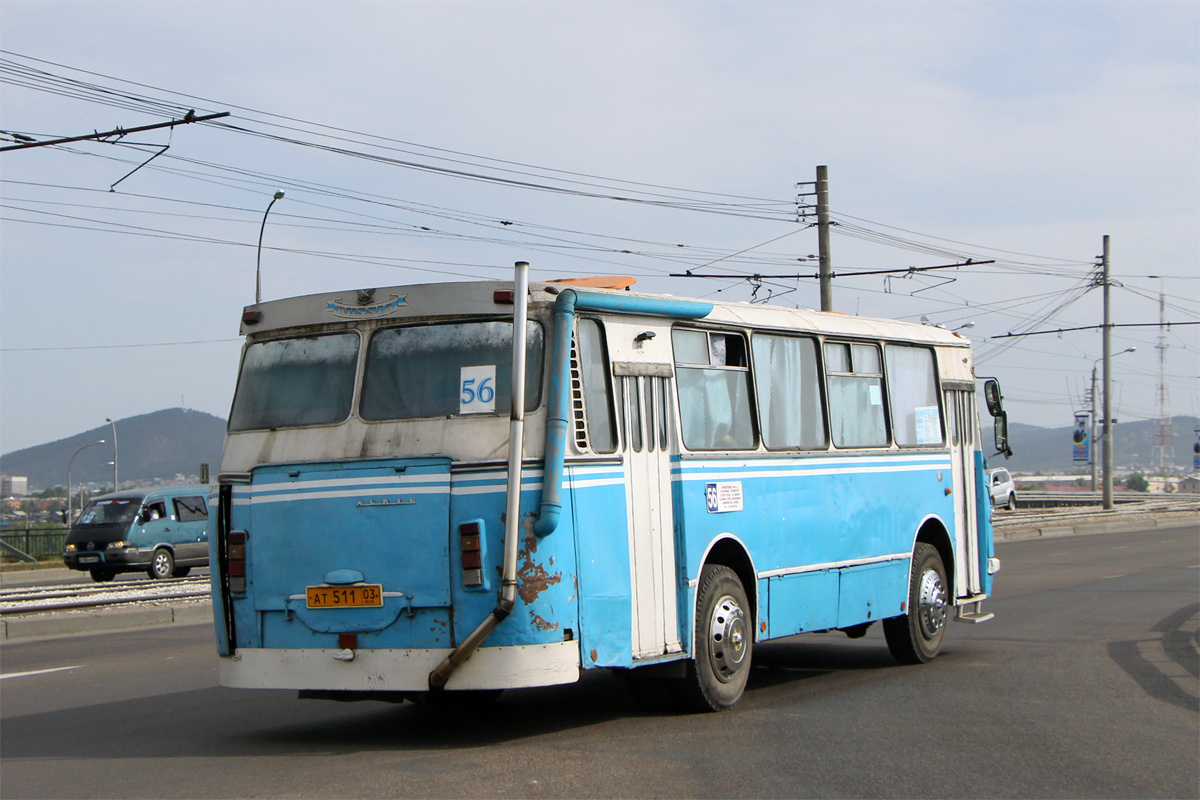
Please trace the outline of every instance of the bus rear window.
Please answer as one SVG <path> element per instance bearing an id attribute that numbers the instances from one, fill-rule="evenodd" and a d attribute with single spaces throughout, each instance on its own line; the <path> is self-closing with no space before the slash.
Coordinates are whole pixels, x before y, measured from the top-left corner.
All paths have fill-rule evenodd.
<path id="1" fill-rule="evenodd" d="M 363 419 L 376 421 L 462 415 L 474 413 L 506 414 L 511 412 L 512 322 L 490 321 L 383 328 L 374 334 L 368 347 L 360 412 Z M 526 327 L 526 410 L 531 411 L 539 405 L 544 346 L 542 327 L 531 320 Z"/>
<path id="2" fill-rule="evenodd" d="M 349 415 L 353 394 L 359 339 L 355 332 L 259 342 L 247 346 L 229 421 L 229 430 L 236 431 L 290 427 L 338 422 Z"/>

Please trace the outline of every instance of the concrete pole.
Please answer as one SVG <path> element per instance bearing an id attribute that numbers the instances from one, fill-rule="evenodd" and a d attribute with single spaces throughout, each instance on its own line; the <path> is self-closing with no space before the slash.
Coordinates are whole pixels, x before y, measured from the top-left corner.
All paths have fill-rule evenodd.
<path id="1" fill-rule="evenodd" d="M 1111 353 L 1110 280 L 1109 274 L 1110 260 L 1109 235 L 1104 235 L 1103 240 L 1102 263 L 1103 297 L 1103 337 L 1102 346 L 1103 368 L 1103 425 L 1102 442 L 1103 464 L 1102 480 L 1104 509 L 1109 510 L 1113 509 L 1113 448 L 1111 390 L 1112 386 Z"/>
<path id="2" fill-rule="evenodd" d="M 832 311 L 831 266 L 829 235 L 829 203 L 827 166 L 822 165 L 816 167 L 816 179 L 819 261 L 820 305 L 821 311 Z"/>

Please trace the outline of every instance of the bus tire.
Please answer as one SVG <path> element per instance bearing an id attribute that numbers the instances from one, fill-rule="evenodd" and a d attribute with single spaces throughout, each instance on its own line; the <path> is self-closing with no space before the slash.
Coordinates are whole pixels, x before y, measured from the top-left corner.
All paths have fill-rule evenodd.
<path id="1" fill-rule="evenodd" d="M 154 579 L 165 579 L 171 577 L 174 570 L 174 561 L 173 556 L 167 548 L 159 548 L 154 552 L 149 570 L 150 577 Z"/>
<path id="2" fill-rule="evenodd" d="M 917 543 L 913 555 L 906 615 L 883 620 L 885 638 L 890 651 L 895 659 L 902 664 L 928 663 L 940 652 L 949 616 L 946 573 L 939 553 L 931 544 Z"/>
<path id="3" fill-rule="evenodd" d="M 703 568 L 697 593 L 693 660 L 689 663 L 687 677 L 679 680 L 674 688 L 677 702 L 688 711 L 723 711 L 733 706 L 742 695 L 750 672 L 753 643 L 753 620 L 748 618 L 750 606 L 740 579 L 730 568 L 718 565 L 707 565 Z"/>
<path id="4" fill-rule="evenodd" d="M 101 568 L 95 568 L 90 570 L 90 574 L 93 581 L 99 583 L 112 581 L 116 574 L 114 570 Z"/>

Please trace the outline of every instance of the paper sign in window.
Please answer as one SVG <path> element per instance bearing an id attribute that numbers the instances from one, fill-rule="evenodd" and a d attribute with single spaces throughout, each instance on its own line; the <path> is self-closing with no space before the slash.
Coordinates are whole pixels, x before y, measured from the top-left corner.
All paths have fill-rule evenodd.
<path id="1" fill-rule="evenodd" d="M 496 369 L 495 365 L 462 367 L 460 373 L 460 398 L 459 414 L 495 413 L 496 384 L 495 379 Z"/>

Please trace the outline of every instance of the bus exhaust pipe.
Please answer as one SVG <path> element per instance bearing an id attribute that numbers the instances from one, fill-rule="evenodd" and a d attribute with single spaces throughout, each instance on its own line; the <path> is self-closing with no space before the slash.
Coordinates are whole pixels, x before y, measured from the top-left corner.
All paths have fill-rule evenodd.
<path id="1" fill-rule="evenodd" d="M 454 672 L 482 643 L 509 614 L 515 605 L 517 582 L 517 566 L 520 536 L 520 500 L 522 473 L 526 362 L 526 341 L 529 263 L 523 261 L 515 263 L 513 309 L 513 349 L 510 426 L 504 549 L 500 596 L 497 605 L 473 632 L 467 636 L 429 676 L 430 690 L 442 690 Z"/>

